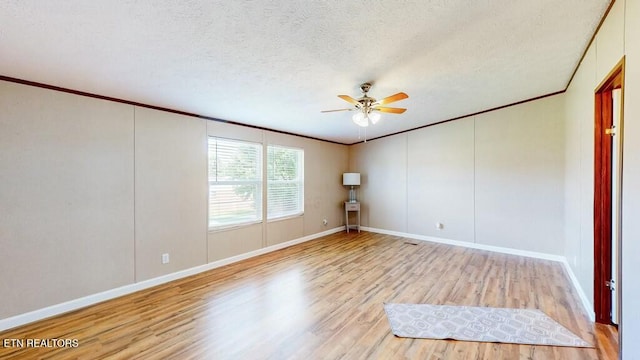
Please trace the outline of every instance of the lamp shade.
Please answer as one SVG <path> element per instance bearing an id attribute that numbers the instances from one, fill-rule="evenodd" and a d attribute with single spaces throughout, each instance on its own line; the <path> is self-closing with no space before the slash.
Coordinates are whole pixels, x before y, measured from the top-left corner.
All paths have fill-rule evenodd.
<path id="1" fill-rule="evenodd" d="M 343 173 L 343 185 L 360 185 L 360 173 Z"/>
<path id="2" fill-rule="evenodd" d="M 352 118 L 353 122 L 359 126 L 363 127 L 367 127 L 369 124 L 369 119 L 365 115 L 363 112 L 356 112 L 358 113 L 354 114 Z"/>
<path id="3" fill-rule="evenodd" d="M 379 112 L 371 111 L 368 115 L 368 117 L 372 124 L 374 124 L 374 125 L 380 120 L 381 116 Z"/>

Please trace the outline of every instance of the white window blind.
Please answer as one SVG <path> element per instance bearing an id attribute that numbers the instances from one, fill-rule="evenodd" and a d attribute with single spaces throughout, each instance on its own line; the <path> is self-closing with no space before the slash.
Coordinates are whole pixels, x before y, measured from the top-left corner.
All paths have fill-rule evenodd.
<path id="1" fill-rule="evenodd" d="M 258 221 L 262 221 L 262 144 L 211 137 L 208 142 L 209 164 L 209 228 L 215 228 Z"/>
<path id="2" fill-rule="evenodd" d="M 304 211 L 304 150 L 298 149 L 269 145 L 267 149 L 267 218 L 271 219 L 302 214 Z"/>

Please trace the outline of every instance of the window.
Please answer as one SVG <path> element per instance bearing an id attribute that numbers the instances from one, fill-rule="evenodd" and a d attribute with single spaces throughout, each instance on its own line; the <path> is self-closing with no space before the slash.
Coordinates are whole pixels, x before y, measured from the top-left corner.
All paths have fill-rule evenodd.
<path id="1" fill-rule="evenodd" d="M 258 221 L 262 221 L 262 144 L 210 137 L 208 142 L 209 164 L 209 228 L 216 228 Z"/>
<path id="2" fill-rule="evenodd" d="M 267 151 L 267 219 L 273 219 L 283 217 L 303 214 L 304 210 L 304 151 L 300 149 L 289 148 L 277 146 L 268 146 Z"/>

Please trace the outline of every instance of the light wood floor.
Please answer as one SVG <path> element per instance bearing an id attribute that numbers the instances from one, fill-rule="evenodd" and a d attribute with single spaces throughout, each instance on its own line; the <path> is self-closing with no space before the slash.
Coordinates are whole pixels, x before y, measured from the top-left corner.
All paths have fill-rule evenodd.
<path id="1" fill-rule="evenodd" d="M 596 327 L 589 322 L 560 263 L 423 242 L 413 245 L 398 237 L 368 233 L 336 234 L 190 277 L 2 333 L 0 339 L 56 338 L 78 340 L 78 348 L 0 348 L 0 358 L 164 359 L 512 359 L 580 359 L 617 358 L 615 338 L 610 327 Z M 593 349 L 399 338 L 392 335 L 383 309 L 383 302 L 400 302 L 525 308 L 538 308 L 584 339 L 596 345 Z"/>

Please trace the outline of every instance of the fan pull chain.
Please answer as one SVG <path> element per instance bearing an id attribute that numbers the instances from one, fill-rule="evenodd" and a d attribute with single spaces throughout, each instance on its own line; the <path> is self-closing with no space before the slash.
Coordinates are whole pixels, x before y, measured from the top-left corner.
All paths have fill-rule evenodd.
<path id="1" fill-rule="evenodd" d="M 362 127 L 358 127 L 358 140 L 361 140 L 362 138 Z M 363 142 L 367 143 L 367 127 L 364 127 L 364 140 Z"/>

